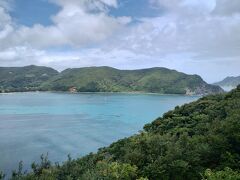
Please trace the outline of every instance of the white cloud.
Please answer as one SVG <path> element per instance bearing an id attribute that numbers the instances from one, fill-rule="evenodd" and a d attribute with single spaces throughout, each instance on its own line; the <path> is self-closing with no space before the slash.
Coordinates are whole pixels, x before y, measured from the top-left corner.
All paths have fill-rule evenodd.
<path id="1" fill-rule="evenodd" d="M 105 5 L 108 6 L 114 7 L 116 8 L 118 4 L 117 1 L 118 0 L 49 0 L 49 1 L 57 4 L 61 6 L 75 5 L 80 6 L 84 6 L 86 8 L 93 7 L 98 8 Z"/>
<path id="2" fill-rule="evenodd" d="M 121 68 L 126 69 L 132 69 L 136 68 L 136 63 L 141 61 L 143 62 L 150 57 L 139 54 L 136 54 L 130 51 L 124 50 L 115 49 L 110 52 L 95 48 L 90 49 L 86 49 L 73 51 L 54 52 L 42 50 L 39 50 L 28 47 L 22 46 L 24 47 L 20 47 L 10 48 L 0 52 L 0 61 L 2 66 L 23 66 L 33 64 L 39 65 L 50 66 L 55 68 L 59 70 L 64 70 L 66 67 L 71 68 L 75 67 L 94 66 L 109 66 Z M 142 67 L 140 65 L 138 68 Z"/>
<path id="3" fill-rule="evenodd" d="M 207 15 L 205 14 L 212 12 L 216 5 L 216 0 L 150 0 L 151 3 L 162 8 L 165 8 L 167 13 L 168 12 L 171 13 L 176 14 L 179 16 L 190 16 L 190 18 L 192 18 L 194 14 L 196 16 L 203 15 Z"/>
<path id="4" fill-rule="evenodd" d="M 9 11 L 13 9 L 13 0 L 0 0 L 0 7 L 4 8 L 5 10 Z"/>
<path id="5" fill-rule="evenodd" d="M 126 30 L 124 36 L 119 36 L 114 43 L 112 40 L 108 47 L 116 47 L 130 50 L 136 53 L 141 53 L 162 57 L 172 54 L 180 53 L 178 54 L 187 53 L 191 55 L 193 61 L 197 58 L 201 58 L 203 59 L 227 57 L 232 58 L 240 55 L 240 13 L 233 13 L 235 14 L 225 16 L 214 13 L 216 7 L 219 6 L 220 0 L 199 1 L 195 0 L 155 0 L 151 3 L 158 3 L 159 6 L 165 6 L 168 12 L 160 17 L 152 18 L 143 18 L 139 20 L 142 22 Z M 229 5 L 226 5 L 226 9 L 229 9 Z M 222 4 L 223 7 L 226 4 Z"/>
<path id="6" fill-rule="evenodd" d="M 0 5 L 0 40 L 6 38 L 8 34 L 12 32 L 13 30 L 13 28 L 11 22 L 12 20 L 10 16 L 7 12 L 5 8 L 1 7 L 1 3 Z"/>
<path id="7" fill-rule="evenodd" d="M 9 15 L 0 6 L 0 21 L 5 27 L 1 32 L 2 42 L 4 42 L 4 45 L 0 45 L 5 48 L 15 46 L 29 45 L 36 48 L 45 48 L 54 46 L 69 45 L 79 47 L 87 45 L 93 43 L 99 42 L 106 39 L 119 29 L 131 21 L 131 19 L 127 17 L 121 17 L 117 18 L 109 16 L 107 12 L 105 11 L 105 7 L 111 6 L 116 7 L 118 3 L 114 0 L 101 0 L 97 1 L 87 0 L 82 1 L 72 0 L 68 1 L 62 0 L 54 0 L 54 2 L 61 6 L 61 10 L 57 14 L 52 17 L 54 24 L 49 26 L 45 26 L 37 24 L 32 27 L 28 27 L 20 25 L 16 26 L 14 31 L 11 31 L 11 24 L 13 23 Z M 93 10 L 99 10 L 96 12 L 90 12 Z"/>

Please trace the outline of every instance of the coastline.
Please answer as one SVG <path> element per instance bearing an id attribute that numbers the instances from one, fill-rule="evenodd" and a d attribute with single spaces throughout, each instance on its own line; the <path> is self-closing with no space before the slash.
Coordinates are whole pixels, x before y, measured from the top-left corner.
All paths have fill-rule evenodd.
<path id="1" fill-rule="evenodd" d="M 155 93 L 140 91 L 130 91 L 114 92 L 109 91 L 103 92 L 77 92 L 61 91 L 20 91 L 14 91 L 12 92 L 0 92 L 0 95 L 14 94 L 19 93 L 58 93 L 75 94 L 121 94 L 138 95 L 155 95 L 162 96 L 166 95 L 173 96 L 196 96 L 201 97 L 206 95 L 203 94 L 192 94 L 194 95 L 188 94 L 171 94 L 165 93 L 167 94 L 161 93 Z"/>

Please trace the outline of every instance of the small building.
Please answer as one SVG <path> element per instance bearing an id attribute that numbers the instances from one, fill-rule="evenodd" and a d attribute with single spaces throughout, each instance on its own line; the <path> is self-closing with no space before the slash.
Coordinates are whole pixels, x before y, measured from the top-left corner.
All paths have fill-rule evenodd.
<path id="1" fill-rule="evenodd" d="M 71 87 L 70 89 L 69 87 L 69 92 L 74 93 L 78 92 L 77 91 L 77 88 L 75 87 Z"/>

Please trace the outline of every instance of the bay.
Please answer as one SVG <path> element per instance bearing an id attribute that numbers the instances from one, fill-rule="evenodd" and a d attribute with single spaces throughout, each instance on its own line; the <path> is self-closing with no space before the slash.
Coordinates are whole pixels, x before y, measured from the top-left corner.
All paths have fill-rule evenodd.
<path id="1" fill-rule="evenodd" d="M 22 160 L 24 165 L 24 169 L 29 169 L 32 162 L 38 162 L 41 154 L 48 154 L 50 160 L 54 162 L 62 162 L 67 159 L 68 153 L 74 158 L 82 156 L 92 152 L 96 152 L 98 148 L 106 146 L 119 139 L 138 133 L 146 123 L 149 123 L 169 110 L 173 109 L 176 106 L 196 100 L 200 97 L 198 96 L 170 95 L 148 94 L 107 93 L 78 93 L 74 94 L 66 93 L 36 92 L 31 92 L 27 93 L 20 93 L 0 94 L 0 169 L 9 174 L 12 170 L 17 168 L 18 162 Z"/>

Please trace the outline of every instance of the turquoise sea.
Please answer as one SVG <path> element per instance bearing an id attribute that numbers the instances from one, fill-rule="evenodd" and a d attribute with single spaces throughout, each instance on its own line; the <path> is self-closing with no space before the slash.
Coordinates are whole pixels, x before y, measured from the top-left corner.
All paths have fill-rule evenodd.
<path id="1" fill-rule="evenodd" d="M 181 105 L 196 100 L 200 96 L 165 95 L 149 94 L 102 93 L 81 93 L 77 94 L 63 93 L 49 93 L 36 92 L 32 93 L 20 93 L 0 94 L 0 169 L 8 173 L 17 168 L 18 162 L 22 160 L 24 164 L 24 169 L 29 169 L 31 162 L 35 161 L 38 162 L 41 154 L 49 153 L 49 159 L 55 162 L 61 162 L 67 159 L 68 153 L 74 158 L 84 155 L 91 152 L 96 152 L 98 148 L 106 146 L 120 138 L 126 137 L 134 134 L 141 130 L 143 125 L 152 121 L 177 105 Z"/>

